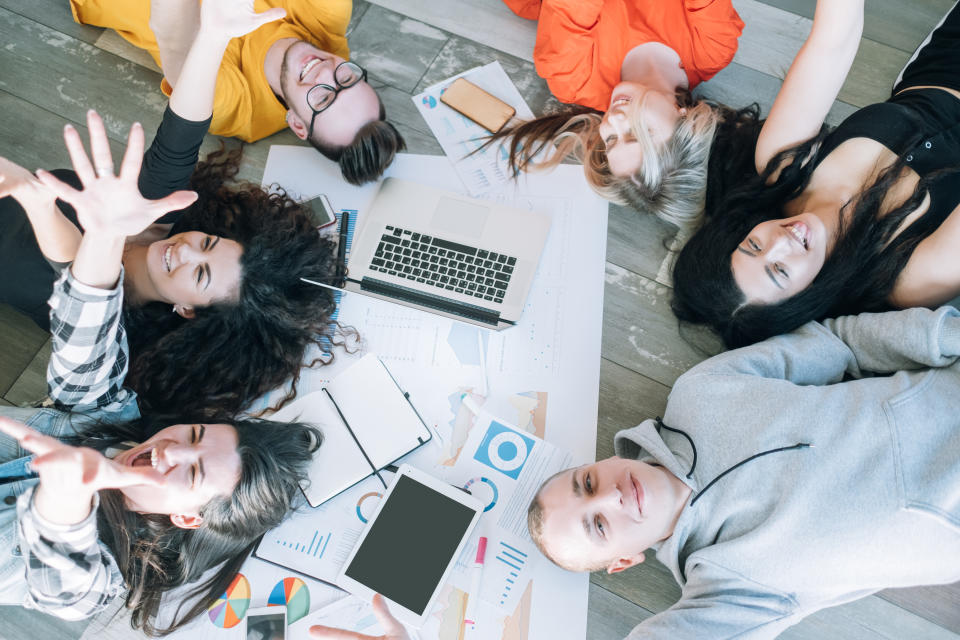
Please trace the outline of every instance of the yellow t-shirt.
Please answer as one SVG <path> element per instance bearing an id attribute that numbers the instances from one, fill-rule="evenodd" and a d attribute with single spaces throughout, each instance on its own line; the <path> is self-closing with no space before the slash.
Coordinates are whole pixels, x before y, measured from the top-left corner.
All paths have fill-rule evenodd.
<path id="1" fill-rule="evenodd" d="M 284 7 L 288 14 L 283 20 L 270 23 L 243 37 L 233 39 L 226 50 L 218 75 L 210 133 L 236 137 L 249 142 L 258 140 L 284 128 L 286 111 L 272 91 L 264 75 L 264 60 L 269 47 L 279 39 L 292 37 L 309 42 L 324 50 L 349 60 L 349 51 L 345 35 L 352 14 L 352 0 L 255 0 L 255 7 L 258 12 L 274 7 Z M 114 29 L 133 45 L 149 52 L 159 66 L 160 58 L 156 40 L 149 26 L 150 0 L 70 0 L 76 22 Z M 171 88 L 164 78 L 160 87 L 167 96 Z"/>

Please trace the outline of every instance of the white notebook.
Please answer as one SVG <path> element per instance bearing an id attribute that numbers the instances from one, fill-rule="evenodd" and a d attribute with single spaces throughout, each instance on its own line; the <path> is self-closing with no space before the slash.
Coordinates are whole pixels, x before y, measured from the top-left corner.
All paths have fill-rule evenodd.
<path id="1" fill-rule="evenodd" d="M 325 388 L 299 398 L 269 418 L 283 422 L 303 422 L 319 426 L 325 438 L 314 456 L 309 472 L 309 483 L 302 488 L 308 503 L 314 508 L 382 469 L 431 439 L 431 433 L 383 363 L 374 354 L 368 354 L 346 370 Z"/>

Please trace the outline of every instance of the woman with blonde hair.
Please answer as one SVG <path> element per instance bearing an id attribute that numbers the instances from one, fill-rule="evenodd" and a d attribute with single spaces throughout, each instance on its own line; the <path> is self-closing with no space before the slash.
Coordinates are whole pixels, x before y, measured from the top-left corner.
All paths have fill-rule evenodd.
<path id="1" fill-rule="evenodd" d="M 711 148 L 721 126 L 756 122 L 755 110 L 734 111 L 693 99 L 690 91 L 700 82 L 708 79 L 732 61 L 743 24 L 729 0 L 669 0 L 653 8 L 622 0 L 504 0 L 520 16 L 539 20 L 534 55 L 537 70 L 560 101 L 577 103 L 561 111 L 499 131 L 492 140 L 508 140 L 508 161 L 511 171 L 552 168 L 570 156 L 581 161 L 590 186 L 607 200 L 649 211 L 678 227 L 696 226 L 704 209 Z"/>

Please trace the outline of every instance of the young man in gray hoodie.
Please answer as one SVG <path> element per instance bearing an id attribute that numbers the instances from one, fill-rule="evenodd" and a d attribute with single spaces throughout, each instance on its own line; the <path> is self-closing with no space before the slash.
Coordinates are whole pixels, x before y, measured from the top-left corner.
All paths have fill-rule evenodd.
<path id="1" fill-rule="evenodd" d="M 672 389 L 663 421 L 650 420 L 616 435 L 616 457 L 562 472 L 544 484 L 529 511 L 530 532 L 546 556 L 567 569 L 621 571 L 642 562 L 650 546 L 682 586 L 682 597 L 672 607 L 638 625 L 628 638 L 771 638 L 815 611 L 865 596 L 883 588 L 960 581 L 960 313 L 950 307 L 845 317 L 807 325 L 793 333 L 711 358 L 680 377 Z"/>

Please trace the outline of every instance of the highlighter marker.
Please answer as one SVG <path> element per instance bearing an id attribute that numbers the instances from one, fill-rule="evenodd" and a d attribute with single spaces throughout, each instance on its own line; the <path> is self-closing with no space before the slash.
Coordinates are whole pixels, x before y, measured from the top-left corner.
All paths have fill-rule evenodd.
<path id="1" fill-rule="evenodd" d="M 487 537 L 481 536 L 479 539 L 475 560 L 471 568 L 471 585 L 464 616 L 464 625 L 466 629 L 473 630 L 476 625 L 476 614 L 477 606 L 480 596 L 480 592 L 482 572 L 485 560 L 485 555 L 487 544 Z"/>

